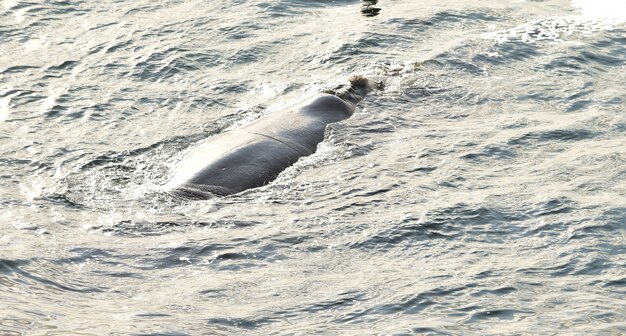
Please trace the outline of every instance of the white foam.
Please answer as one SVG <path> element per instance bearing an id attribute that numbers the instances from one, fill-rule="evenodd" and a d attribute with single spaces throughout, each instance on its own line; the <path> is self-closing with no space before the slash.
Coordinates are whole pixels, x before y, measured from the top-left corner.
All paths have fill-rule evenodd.
<path id="1" fill-rule="evenodd" d="M 589 34 L 594 32 L 613 29 L 616 25 L 620 23 L 620 20 L 610 19 L 595 19 L 580 15 L 566 16 L 550 17 L 532 21 L 522 25 L 510 29 L 486 33 L 481 36 L 487 39 L 493 39 L 499 42 L 504 42 L 512 40 L 520 40 L 524 42 L 530 42 L 546 40 L 549 41 L 558 41 L 562 42 L 564 38 L 577 34 Z"/>
<path id="2" fill-rule="evenodd" d="M 577 34 L 589 34 L 594 32 L 613 29 L 626 21 L 626 1 L 606 0 L 572 0 L 571 6 L 580 10 L 580 14 L 576 15 L 556 16 L 534 20 L 520 26 L 505 30 L 489 32 L 482 35 L 483 38 L 494 39 L 499 42 L 505 42 L 511 40 L 520 40 L 524 42 L 529 42 L 545 40 L 562 42 L 565 37 Z"/>

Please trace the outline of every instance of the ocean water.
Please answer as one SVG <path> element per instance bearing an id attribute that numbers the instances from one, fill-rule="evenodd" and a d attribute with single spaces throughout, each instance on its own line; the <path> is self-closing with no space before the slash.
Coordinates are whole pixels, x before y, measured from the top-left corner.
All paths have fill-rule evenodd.
<path id="1" fill-rule="evenodd" d="M 626 335 L 626 8 L 622 1 L 550 0 L 517 1 L 401 0 L 236 0 L 40 1 L 4 0 L 0 2 L 0 335 Z M 368 96 L 350 119 L 331 125 L 316 153 L 297 162 L 269 185 L 229 197 L 218 197 L 205 201 L 183 201 L 164 194 L 161 187 L 186 149 L 209 137 L 243 125 L 346 80 L 355 73 L 383 80 L 387 87 Z"/>

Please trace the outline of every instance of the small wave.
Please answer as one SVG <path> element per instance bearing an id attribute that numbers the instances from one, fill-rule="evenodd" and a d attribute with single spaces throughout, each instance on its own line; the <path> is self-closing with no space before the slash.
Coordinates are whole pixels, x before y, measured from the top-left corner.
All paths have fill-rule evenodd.
<path id="1" fill-rule="evenodd" d="M 521 145 L 525 146 L 535 144 L 550 144 L 556 141 L 568 142 L 573 141 L 579 141 L 592 139 L 601 135 L 601 133 L 583 129 L 576 129 L 574 130 L 556 130 L 538 131 L 530 132 L 518 137 L 513 138 L 508 141 L 509 145 L 519 146 Z"/>
<path id="2" fill-rule="evenodd" d="M 393 18 L 386 21 L 385 24 L 396 25 L 402 31 L 418 32 L 423 33 L 429 30 L 448 30 L 453 27 L 459 29 L 465 28 L 476 25 L 501 21 L 502 17 L 497 13 L 493 12 L 488 9 L 481 11 L 448 11 L 438 12 L 427 18 L 416 19 L 398 18 Z"/>
<path id="3" fill-rule="evenodd" d="M 29 282 L 37 288 L 37 290 L 47 295 L 52 294 L 49 292 L 61 291 L 66 292 L 89 293 L 94 293 L 103 292 L 106 288 L 95 287 L 89 286 L 92 284 L 85 284 L 75 280 L 71 280 L 67 283 L 64 283 L 55 279 L 52 275 L 43 274 L 41 275 L 24 270 L 25 266 L 32 263 L 28 261 L 19 261 L 0 259 L 0 272 L 10 276 L 10 283 L 17 285 L 23 282 Z"/>

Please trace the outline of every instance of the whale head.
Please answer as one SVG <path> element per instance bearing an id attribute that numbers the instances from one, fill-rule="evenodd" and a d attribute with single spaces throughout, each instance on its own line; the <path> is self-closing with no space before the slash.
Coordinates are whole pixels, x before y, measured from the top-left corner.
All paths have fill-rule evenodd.
<path id="1" fill-rule="evenodd" d="M 323 91 L 323 93 L 327 93 L 335 95 L 351 105 L 355 105 L 363 99 L 367 94 L 376 89 L 382 89 L 382 82 L 376 82 L 363 76 L 356 75 L 349 78 L 349 85 L 340 85 L 330 90 Z"/>
<path id="2" fill-rule="evenodd" d="M 350 86 L 348 90 L 353 94 L 359 94 L 362 98 L 372 91 L 378 88 L 378 84 L 374 81 L 367 78 L 363 76 L 356 75 L 349 78 Z"/>

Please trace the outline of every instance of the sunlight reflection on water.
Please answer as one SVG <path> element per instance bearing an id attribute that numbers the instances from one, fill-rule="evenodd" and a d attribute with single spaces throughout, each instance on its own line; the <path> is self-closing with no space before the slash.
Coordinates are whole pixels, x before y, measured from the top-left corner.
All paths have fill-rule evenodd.
<path id="1" fill-rule="evenodd" d="M 520 334 L 532 329 L 534 334 L 625 335 L 623 293 L 626 282 L 624 237 L 626 219 L 625 84 L 624 1 L 308 0 L 208 1 L 204 0 L 56 1 L 0 0 L 0 222 L 0 335 L 49 334 L 141 335 L 340 334 Z M 385 79 L 386 90 L 369 94 L 351 118 L 331 126 L 316 153 L 297 162 L 267 186 L 229 197 L 186 203 L 162 194 L 161 186 L 187 149 L 203 140 L 240 127 L 340 83 L 353 73 Z"/>
<path id="2" fill-rule="evenodd" d="M 607 18 L 613 19 L 626 20 L 626 2 L 619 0 L 572 0 L 572 5 L 577 8 L 580 8 L 582 16 L 598 19 Z"/>

